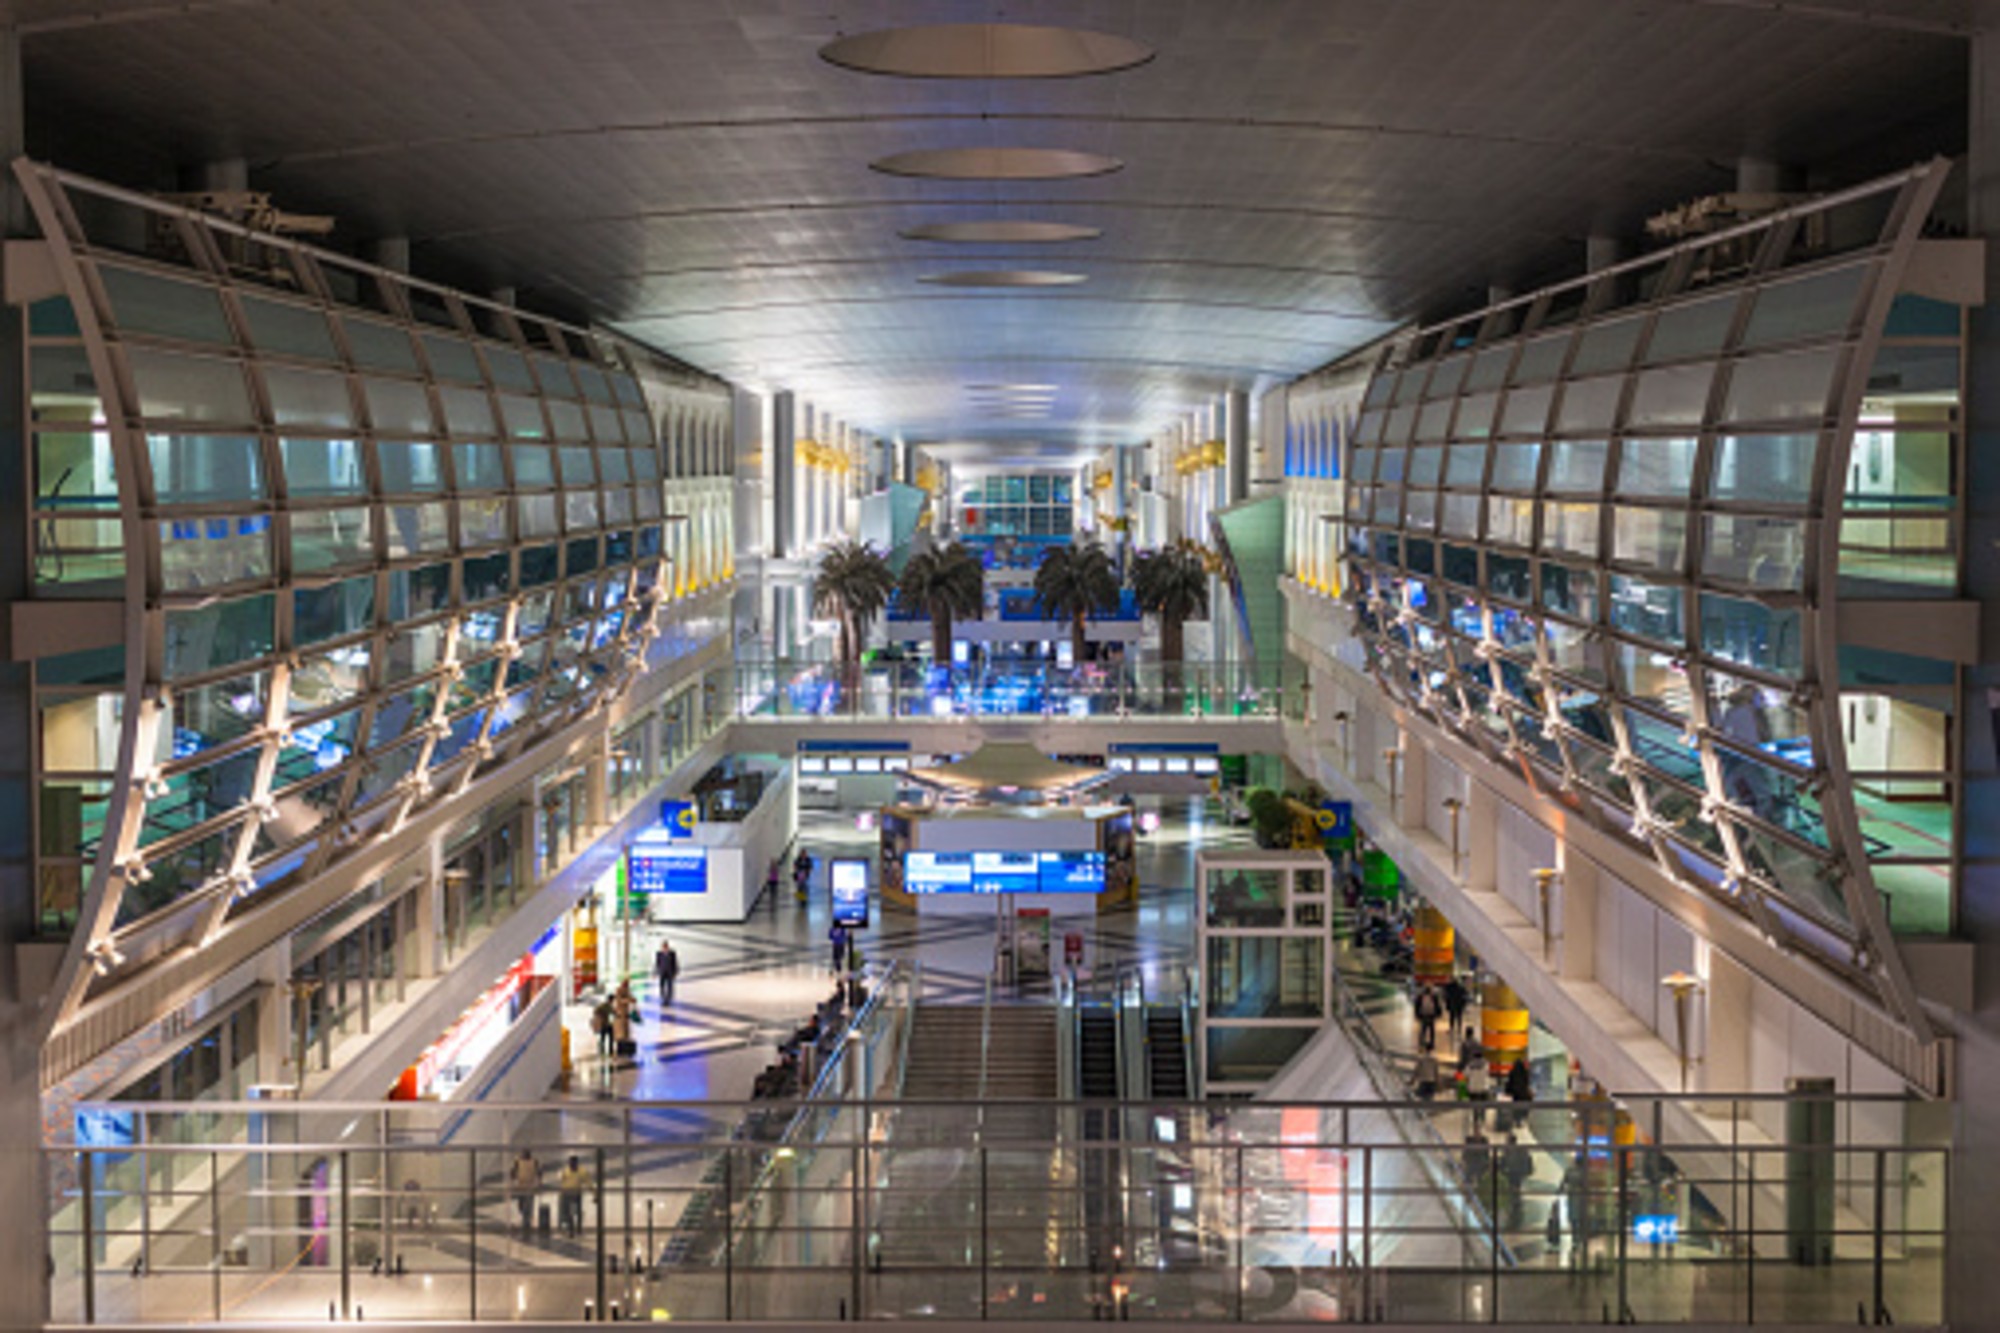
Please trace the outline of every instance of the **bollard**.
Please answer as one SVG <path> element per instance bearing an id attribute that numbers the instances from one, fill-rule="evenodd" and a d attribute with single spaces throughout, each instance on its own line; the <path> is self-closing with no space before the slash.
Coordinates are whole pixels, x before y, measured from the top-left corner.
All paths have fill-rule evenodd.
<path id="1" fill-rule="evenodd" d="M 587 1297 L 583 1304 L 583 1322 L 595 1322 L 595 1301 Z"/>

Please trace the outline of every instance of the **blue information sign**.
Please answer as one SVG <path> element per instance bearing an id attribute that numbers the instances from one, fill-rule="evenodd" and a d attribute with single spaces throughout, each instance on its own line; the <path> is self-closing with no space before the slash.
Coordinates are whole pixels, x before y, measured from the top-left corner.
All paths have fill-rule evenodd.
<path id="1" fill-rule="evenodd" d="M 658 894 L 704 894 L 707 888 L 707 849 L 703 847 L 684 847 L 668 845 L 664 840 L 641 840 L 633 845 L 628 854 L 628 891 L 637 897 Z"/>
<path id="2" fill-rule="evenodd" d="M 693 801 L 667 801 L 661 803 L 660 825 L 670 838 L 681 839 L 692 837 L 697 820 L 697 810 Z"/>
<path id="3" fill-rule="evenodd" d="M 939 852 L 912 850 L 905 855 L 904 889 L 913 895 L 958 894 L 1102 893 L 1106 885 L 1105 855 L 1099 851 L 1041 851 L 1009 852 L 987 851 Z"/>

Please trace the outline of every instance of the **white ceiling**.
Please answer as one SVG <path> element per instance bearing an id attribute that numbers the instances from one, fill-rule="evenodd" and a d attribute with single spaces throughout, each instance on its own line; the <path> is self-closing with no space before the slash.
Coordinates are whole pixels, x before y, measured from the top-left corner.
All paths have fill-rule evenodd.
<path id="1" fill-rule="evenodd" d="M 15 0 L 24 25 L 32 149 L 72 165 L 163 179 L 166 166 L 239 156 L 288 209 L 337 214 L 343 242 L 406 234 L 419 272 L 517 290 L 523 303 L 604 320 L 717 375 L 794 392 L 862 428 L 922 440 L 1011 442 L 1007 456 L 1048 457 L 1148 435 L 1229 388 L 1252 389 L 1310 370 L 1411 318 L 1474 302 L 1488 284 L 1520 284 L 1573 268 L 1592 229 L 1632 232 L 1647 212 L 1728 185 L 1746 153 L 1797 165 L 1828 184 L 1963 145 L 1967 0 L 1818 0 L 1298 0 L 824 0 L 93 0 Z M 1051 80 L 911 80 L 853 72 L 818 58 L 830 39 L 900 24 L 995 20 L 1088 27 L 1146 42 L 1158 57 L 1113 75 Z M 1079 180 L 969 182 L 889 176 L 868 163 L 899 152 L 980 146 L 1055 148 L 1113 155 L 1122 170 Z M 898 235 L 925 223 L 1026 218 L 1102 229 L 1099 238 L 1048 244 L 949 244 Z M 953 270 L 1058 269 L 1085 281 L 1034 290 L 961 289 L 922 281 Z M 994 418 L 965 386 L 996 381 L 1056 384 L 1049 414 Z"/>

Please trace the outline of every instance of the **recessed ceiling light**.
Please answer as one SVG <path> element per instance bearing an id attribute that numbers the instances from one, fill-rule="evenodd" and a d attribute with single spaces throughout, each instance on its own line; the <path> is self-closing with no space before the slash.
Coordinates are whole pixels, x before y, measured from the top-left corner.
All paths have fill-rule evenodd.
<path id="1" fill-rule="evenodd" d="M 976 383 L 965 386 L 968 391 L 976 393 L 987 392 L 1056 392 L 1059 386 L 1054 384 L 1020 383 Z"/>
<path id="2" fill-rule="evenodd" d="M 906 239 L 942 242 L 998 244 L 1031 243 L 1047 243 L 1095 239 L 1103 234 L 1100 228 L 1070 224 L 1022 220 L 992 220 L 925 224 L 902 230 L 899 234 Z"/>
<path id="3" fill-rule="evenodd" d="M 1074 28 L 1012 24 L 940 24 L 887 28 L 840 38 L 821 48 L 820 55 L 829 62 L 858 72 L 920 78 L 1052 78 L 1110 73 L 1143 64 L 1155 56 L 1154 48 L 1126 37 Z"/>
<path id="4" fill-rule="evenodd" d="M 921 276 L 919 281 L 936 285 L 978 288 L 1023 288 L 1074 285 L 1088 280 L 1085 274 L 1043 270 L 966 270 Z"/>
<path id="5" fill-rule="evenodd" d="M 870 164 L 872 169 L 888 174 L 932 178 L 978 180 L 1037 180 L 1092 177 L 1121 169 L 1123 162 L 1115 157 L 1074 150 L 1012 147 L 965 147 L 911 151 L 883 157 Z"/>

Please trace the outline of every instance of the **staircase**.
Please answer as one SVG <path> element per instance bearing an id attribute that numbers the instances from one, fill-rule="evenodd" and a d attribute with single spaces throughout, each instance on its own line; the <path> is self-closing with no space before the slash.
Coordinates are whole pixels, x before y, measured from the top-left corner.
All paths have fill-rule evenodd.
<path id="1" fill-rule="evenodd" d="M 908 1099 L 973 1099 L 979 1086 L 983 1022 L 982 1010 L 975 1006 L 917 1005 L 913 1010 L 902 1095 Z"/>

